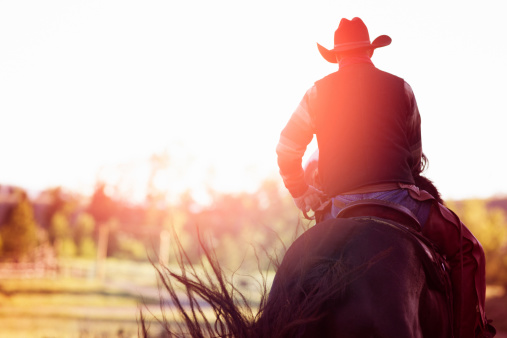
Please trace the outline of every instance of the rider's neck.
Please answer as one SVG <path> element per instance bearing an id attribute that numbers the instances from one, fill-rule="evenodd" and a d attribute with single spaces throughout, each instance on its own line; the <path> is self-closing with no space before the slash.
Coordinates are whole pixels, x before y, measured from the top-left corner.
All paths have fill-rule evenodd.
<path id="1" fill-rule="evenodd" d="M 342 69 L 342 68 L 352 64 L 363 63 L 373 64 L 370 57 L 361 55 L 362 56 L 356 55 L 350 56 L 348 56 L 340 58 L 339 62 L 339 68 Z"/>

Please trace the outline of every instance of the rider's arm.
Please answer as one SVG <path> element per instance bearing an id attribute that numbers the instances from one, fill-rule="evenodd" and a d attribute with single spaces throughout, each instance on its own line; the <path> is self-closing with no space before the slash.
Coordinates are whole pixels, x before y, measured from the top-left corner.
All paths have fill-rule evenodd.
<path id="1" fill-rule="evenodd" d="M 285 185 L 293 197 L 298 197 L 305 193 L 308 187 L 304 178 L 304 173 L 301 162 L 307 146 L 311 142 L 314 132 L 314 125 L 311 117 L 310 106 L 310 102 L 315 95 L 315 86 L 308 90 L 281 133 L 279 142 L 276 149 L 278 157 L 278 163 L 281 175 Z"/>

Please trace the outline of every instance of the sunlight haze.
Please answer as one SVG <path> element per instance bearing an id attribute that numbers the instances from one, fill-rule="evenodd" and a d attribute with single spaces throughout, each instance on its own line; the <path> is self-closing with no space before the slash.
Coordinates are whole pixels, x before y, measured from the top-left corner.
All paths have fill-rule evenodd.
<path id="1" fill-rule="evenodd" d="M 390 35 L 393 43 L 376 51 L 372 59 L 377 67 L 403 78 L 412 86 L 421 112 L 423 148 L 431 163 L 426 175 L 440 188 L 444 198 L 455 199 L 507 195 L 507 159 L 503 152 L 506 141 L 505 79 L 507 75 L 505 38 L 507 31 L 502 1 L 439 1 L 411 2 L 352 1 L 149 1 L 0 1 L 0 113 L 3 121 L 0 137 L 0 183 L 36 190 L 59 186 L 90 194 L 99 178 L 125 187 L 125 192 L 135 197 L 148 180 L 150 158 L 155 154 L 166 154 L 168 162 L 155 181 L 161 188 L 176 193 L 189 189 L 199 191 L 208 188 L 224 191 L 253 190 L 261 180 L 269 177 L 279 179 L 275 150 L 280 132 L 308 88 L 318 79 L 338 69 L 327 62 L 317 52 L 316 42 L 331 48 L 334 32 L 341 18 L 361 17 L 368 27 L 371 40 L 382 34 Z"/>

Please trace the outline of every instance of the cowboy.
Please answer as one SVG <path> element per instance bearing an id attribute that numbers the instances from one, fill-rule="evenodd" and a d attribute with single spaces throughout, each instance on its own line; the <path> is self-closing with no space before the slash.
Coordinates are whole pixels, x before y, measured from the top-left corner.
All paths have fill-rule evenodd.
<path id="1" fill-rule="evenodd" d="M 449 262 L 453 287 L 455 337 L 493 337 L 496 331 L 487 321 L 484 310 L 485 294 L 485 258 L 481 245 L 454 213 L 445 207 L 426 191 L 415 186 L 414 174 L 419 174 L 424 166 L 421 138 L 421 120 L 414 94 L 409 84 L 401 78 L 380 70 L 373 65 L 371 58 L 375 49 L 391 44 L 391 38 L 383 34 L 370 43 L 368 29 L 359 17 L 351 20 L 342 19 L 334 35 L 334 48 L 329 50 L 318 44 L 318 50 L 326 61 L 339 64 L 339 70 L 317 81 L 306 93 L 282 132 L 276 149 L 281 176 L 297 207 L 303 211 L 315 210 L 321 205 L 321 201 L 328 198 L 331 202 L 330 216 L 334 217 L 346 206 L 355 201 L 365 199 L 378 199 L 397 203 L 409 209 L 417 218 L 422 226 L 422 233 L 433 241 Z M 322 190 L 306 183 L 301 160 L 315 133 L 319 149 L 318 172 Z"/>

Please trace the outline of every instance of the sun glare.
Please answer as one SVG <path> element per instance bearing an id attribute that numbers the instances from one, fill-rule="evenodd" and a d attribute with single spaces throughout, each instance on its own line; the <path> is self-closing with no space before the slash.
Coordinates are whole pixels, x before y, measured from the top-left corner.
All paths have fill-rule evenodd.
<path id="1" fill-rule="evenodd" d="M 228 12 L 217 11 L 217 6 L 201 2 L 195 7 L 187 3 L 158 2 L 148 5 L 113 1 L 106 3 L 96 2 L 37 5 L 27 8 L 11 3 L 0 13 L 0 40 L 5 52 L 0 54 L 0 90 L 3 94 L 0 106 L 7 128 L 0 135 L 1 144 L 16 144 L 2 149 L 2 183 L 19 185 L 31 189 L 42 189 L 47 186 L 66 185 L 72 189 L 86 190 L 95 185 L 97 177 L 119 184 L 137 185 L 148 169 L 135 173 L 124 164 L 146 159 L 165 150 L 176 159 L 170 165 L 184 165 L 168 178 L 157 178 L 156 185 L 184 190 L 199 184 L 226 191 L 242 189 L 251 190 L 260 175 L 276 174 L 278 170 L 274 153 L 280 132 L 306 90 L 318 79 L 337 69 L 322 60 L 316 48 L 316 42 L 329 46 L 339 17 L 361 15 L 371 28 L 371 35 L 390 34 L 393 39 L 392 47 L 375 53 L 373 60 L 378 67 L 406 78 L 414 89 L 423 119 L 423 142 L 431 163 L 432 178 L 443 185 L 445 195 L 471 196 L 507 192 L 507 187 L 501 178 L 506 164 L 491 145 L 504 143 L 501 125 L 498 111 L 501 86 L 489 74 L 501 79 L 505 69 L 500 56 L 506 52 L 494 34 L 483 34 L 473 29 L 463 17 L 450 26 L 445 13 L 454 13 L 452 4 L 440 5 L 442 13 L 434 14 L 430 5 L 416 5 L 418 15 L 409 21 L 398 11 L 388 11 L 374 4 L 358 8 L 355 2 L 326 5 L 302 6 L 284 3 L 254 5 L 227 4 Z M 455 57 L 452 63 L 440 63 L 427 46 L 436 46 L 440 54 L 452 56 L 455 52 L 441 36 L 442 30 L 448 34 L 455 45 L 468 45 L 468 36 L 482 36 L 466 58 Z M 484 184 L 469 182 L 465 189 L 448 167 L 464 158 L 468 159 L 465 176 L 484 171 L 486 161 L 490 179 Z M 464 82 L 463 69 L 470 69 L 469 60 L 483 60 L 480 73 L 471 69 Z M 491 18 L 492 32 L 503 31 L 502 20 Z M 184 144 L 188 163 L 179 162 L 179 143 Z M 476 9 L 484 17 L 499 15 L 481 7 Z M 458 140 L 450 153 L 444 145 L 449 140 Z M 437 79 L 440 74 L 447 74 L 448 85 Z M 112 167 L 118 167 L 119 174 L 108 174 Z M 492 91 L 479 87 L 478 83 L 488 84 Z M 430 17 L 433 29 L 425 29 Z M 477 135 L 473 140 L 469 136 L 472 131 Z"/>

